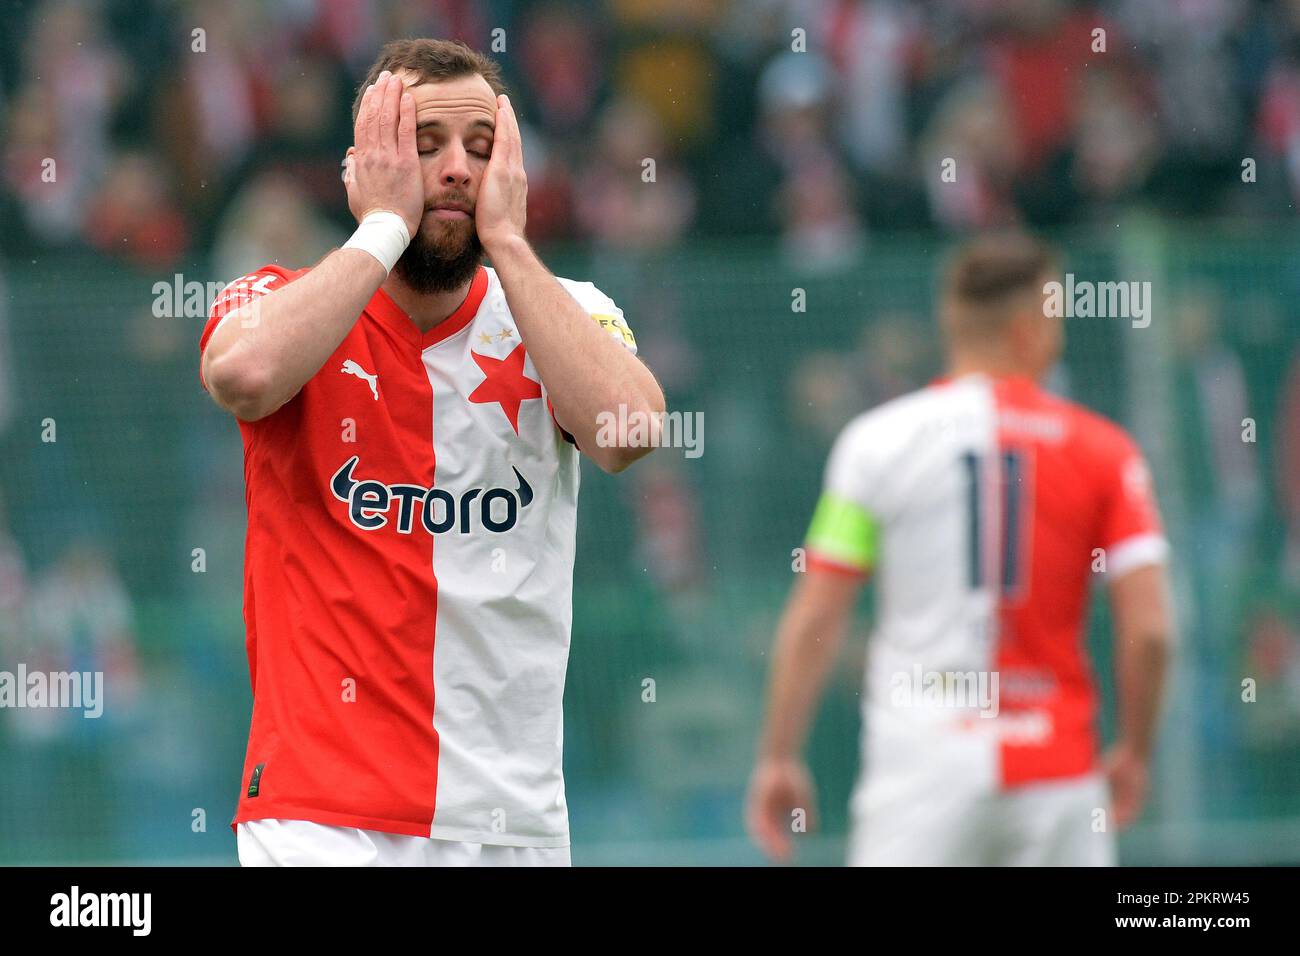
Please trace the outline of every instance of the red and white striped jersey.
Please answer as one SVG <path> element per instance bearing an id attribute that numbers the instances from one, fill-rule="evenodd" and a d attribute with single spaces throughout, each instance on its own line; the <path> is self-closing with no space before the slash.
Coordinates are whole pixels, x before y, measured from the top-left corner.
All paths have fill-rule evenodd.
<path id="1" fill-rule="evenodd" d="M 579 453 L 559 428 L 493 269 L 479 268 L 463 306 L 433 329 L 422 333 L 385 292 L 377 291 L 342 343 L 293 399 L 259 422 L 241 422 L 248 516 L 244 609 L 254 705 L 242 789 L 234 822 L 280 818 L 463 841 L 539 847 L 569 844 L 562 764 L 562 698 L 569 648 Z M 214 305 L 199 346 L 204 348 L 219 321 L 238 321 L 234 308 L 305 274 L 269 265 L 228 285 Z M 636 345 L 617 306 L 591 284 L 559 279 L 577 301 L 633 353 Z"/>

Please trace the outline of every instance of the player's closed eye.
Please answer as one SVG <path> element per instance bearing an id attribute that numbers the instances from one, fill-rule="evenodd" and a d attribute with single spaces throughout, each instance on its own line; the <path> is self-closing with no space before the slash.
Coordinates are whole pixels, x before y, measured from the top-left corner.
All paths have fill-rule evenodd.
<path id="1" fill-rule="evenodd" d="M 486 160 L 490 158 L 490 149 L 486 150 L 472 150 L 466 151 L 472 156 Z M 438 151 L 438 147 L 429 147 L 418 150 L 418 155 L 433 155 Z"/>

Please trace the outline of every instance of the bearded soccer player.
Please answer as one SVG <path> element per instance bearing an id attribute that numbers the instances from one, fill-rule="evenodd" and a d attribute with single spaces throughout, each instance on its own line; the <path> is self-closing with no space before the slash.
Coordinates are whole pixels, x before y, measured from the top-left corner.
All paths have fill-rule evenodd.
<path id="1" fill-rule="evenodd" d="M 524 240 L 526 184 L 519 129 L 495 63 L 458 42 L 407 39 L 386 45 L 358 92 L 343 179 L 358 229 L 347 243 L 307 269 L 268 265 L 233 282 L 215 303 L 200 342 L 202 382 L 217 403 L 235 415 L 243 436 L 248 517 L 244 607 L 254 704 L 240 797 L 233 824 L 243 865 L 568 865 L 569 835 L 562 765 L 562 697 L 569 644 L 580 448 L 604 470 L 617 473 L 650 449 L 597 442 L 598 417 L 621 406 L 653 421 L 665 402 L 618 307 L 592 284 L 553 277 Z"/>
<path id="2" fill-rule="evenodd" d="M 800 753 L 823 681 L 836 656 L 862 585 L 872 573 L 877 580 L 876 625 L 867 650 L 859 779 L 852 798 L 849 862 L 855 865 L 1111 865 L 1116 859 L 1115 832 L 1138 816 L 1144 798 L 1171 629 L 1164 562 L 1167 549 L 1143 457 L 1123 429 L 1081 407 L 1047 393 L 1038 384 L 1060 357 L 1063 324 L 1044 307 L 1046 284 L 1056 277 L 1051 251 L 1026 236 L 978 239 L 958 254 L 947 275 L 941 306 L 950 362 L 946 378 L 859 416 L 837 437 L 806 540 L 807 568 L 793 589 L 777 632 L 766 722 L 747 804 L 747 824 L 757 844 L 778 860 L 791 853 L 792 814 L 812 812 L 813 785 Z M 1103 758 L 1097 750 L 1097 696 L 1084 648 L 1086 607 L 1094 578 L 1108 587 L 1116 649 L 1119 738 Z"/>

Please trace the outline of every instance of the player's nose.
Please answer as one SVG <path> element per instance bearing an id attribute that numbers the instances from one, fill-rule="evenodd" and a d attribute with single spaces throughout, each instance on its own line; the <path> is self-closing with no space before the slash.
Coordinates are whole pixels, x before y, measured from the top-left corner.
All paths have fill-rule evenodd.
<path id="1" fill-rule="evenodd" d="M 440 182 L 444 185 L 468 186 L 470 180 L 470 166 L 468 153 L 461 142 L 456 141 L 447 144 L 443 151 L 443 165 L 440 171 Z"/>

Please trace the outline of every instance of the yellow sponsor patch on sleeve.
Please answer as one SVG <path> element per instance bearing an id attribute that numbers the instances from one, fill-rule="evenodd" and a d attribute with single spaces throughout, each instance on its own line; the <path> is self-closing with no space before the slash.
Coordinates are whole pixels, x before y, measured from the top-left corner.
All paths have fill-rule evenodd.
<path id="1" fill-rule="evenodd" d="M 616 337 L 621 338 L 624 343 L 635 347 L 636 343 L 632 332 L 624 319 L 618 316 L 607 314 L 592 313 L 591 317 L 604 329 Z"/>

